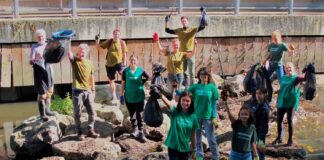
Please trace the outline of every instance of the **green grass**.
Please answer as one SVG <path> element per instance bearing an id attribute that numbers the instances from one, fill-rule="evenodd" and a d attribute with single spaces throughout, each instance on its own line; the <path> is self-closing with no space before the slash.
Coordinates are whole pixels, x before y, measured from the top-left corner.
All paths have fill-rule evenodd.
<path id="1" fill-rule="evenodd" d="M 70 93 L 68 92 L 67 91 L 66 98 L 63 98 L 63 99 L 59 96 L 58 95 L 54 95 L 54 99 L 52 101 L 51 106 L 51 110 L 56 111 L 60 114 L 68 115 L 72 115 L 73 113 L 73 105 Z"/>

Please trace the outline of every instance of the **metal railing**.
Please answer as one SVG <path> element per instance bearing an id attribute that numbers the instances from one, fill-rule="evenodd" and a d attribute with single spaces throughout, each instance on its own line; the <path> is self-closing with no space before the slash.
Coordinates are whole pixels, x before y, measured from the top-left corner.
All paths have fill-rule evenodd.
<path id="1" fill-rule="evenodd" d="M 284 0 L 280 1 L 276 0 L 263 1 L 249 0 L 206 0 L 202 1 L 194 0 L 166 0 L 162 1 L 158 0 L 94 0 L 90 1 L 86 0 L 49 0 L 45 1 L 41 0 L 0 0 L 0 18 L 10 18 L 48 16 L 50 17 L 59 15 L 68 17 L 89 16 L 98 15 L 98 13 L 105 15 L 129 16 L 138 15 L 154 15 L 169 12 L 175 14 L 192 14 L 199 13 L 198 7 L 203 6 L 215 14 L 225 12 L 228 14 L 240 15 L 249 12 L 280 12 L 284 14 L 293 15 L 296 10 L 301 11 L 320 13 L 324 10 L 324 0 Z"/>

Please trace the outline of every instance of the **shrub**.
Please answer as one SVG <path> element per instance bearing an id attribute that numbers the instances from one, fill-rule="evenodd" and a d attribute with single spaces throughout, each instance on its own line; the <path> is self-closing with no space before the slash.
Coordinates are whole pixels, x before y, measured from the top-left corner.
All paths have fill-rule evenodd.
<path id="1" fill-rule="evenodd" d="M 72 115 L 73 113 L 73 105 L 71 97 L 69 92 L 67 92 L 66 97 L 62 99 L 60 96 L 56 95 L 54 95 L 54 99 L 52 101 L 51 105 L 51 109 L 54 111 L 56 111 L 61 114 L 68 115 Z"/>

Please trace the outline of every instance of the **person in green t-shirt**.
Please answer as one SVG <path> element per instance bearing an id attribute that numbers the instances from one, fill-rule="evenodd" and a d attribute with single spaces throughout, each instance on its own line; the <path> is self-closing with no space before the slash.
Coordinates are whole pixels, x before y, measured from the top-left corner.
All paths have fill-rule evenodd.
<path id="1" fill-rule="evenodd" d="M 177 93 L 181 93 L 181 87 L 183 80 L 183 63 L 185 59 L 185 58 L 193 56 L 195 52 L 193 51 L 183 52 L 179 51 L 180 43 L 178 39 L 174 39 L 172 40 L 172 44 L 173 52 L 168 46 L 167 48 L 163 48 L 158 39 L 156 43 L 160 51 L 160 54 L 164 53 L 165 56 L 167 56 L 167 69 L 168 73 L 167 84 L 170 93 L 174 93 L 174 88 L 177 88 Z"/>
<path id="2" fill-rule="evenodd" d="M 217 88 L 214 84 L 210 82 L 211 80 L 211 75 L 206 67 L 204 67 L 199 70 L 197 75 L 198 79 L 198 83 L 191 86 L 186 91 L 193 93 L 195 113 L 199 121 L 201 129 L 197 130 L 197 147 L 196 154 L 199 158 L 203 158 L 204 154 L 202 146 L 202 133 L 204 128 L 210 149 L 212 153 L 212 159 L 215 160 L 219 159 L 218 147 L 216 140 L 216 136 L 214 133 L 214 126 L 217 127 L 216 120 L 216 102 L 219 98 L 219 96 Z"/>
<path id="3" fill-rule="evenodd" d="M 291 43 L 288 48 L 287 44 L 282 42 L 282 36 L 280 31 L 278 30 L 277 30 L 272 33 L 272 44 L 271 42 L 268 46 L 268 50 L 269 54 L 263 62 L 263 65 L 265 65 L 267 61 L 269 61 L 269 65 L 268 69 L 269 75 L 271 78 L 272 80 L 272 74 L 273 74 L 275 70 L 276 72 L 279 82 L 283 75 L 284 75 L 282 61 L 283 57 L 283 53 L 286 51 L 293 54 L 294 47 Z"/>
<path id="4" fill-rule="evenodd" d="M 113 31 L 113 37 L 112 39 L 108 39 L 105 41 L 99 44 L 100 40 L 98 34 L 96 37 L 96 44 L 98 51 L 100 46 L 102 48 L 107 50 L 106 61 L 106 65 L 105 65 L 110 86 L 110 94 L 111 92 L 113 102 L 115 103 L 117 99 L 116 93 L 115 78 L 116 72 L 120 74 L 121 74 L 123 69 L 126 64 L 126 57 L 128 50 L 128 49 L 125 42 L 121 39 L 120 38 L 120 31 L 118 28 Z"/>
<path id="5" fill-rule="evenodd" d="M 222 97 L 221 95 L 222 100 L 225 105 L 226 109 L 227 112 L 232 125 L 233 132 L 232 141 L 232 148 L 230 154 L 230 160 L 238 160 L 236 159 L 245 160 L 252 160 L 252 150 L 254 155 L 254 160 L 259 160 L 259 158 L 256 145 L 256 141 L 257 137 L 256 128 L 254 124 L 254 114 L 251 108 L 253 107 L 247 105 L 247 103 L 243 104 L 243 105 L 240 109 L 238 116 L 238 119 L 235 119 L 230 111 L 230 109 L 228 105 L 227 104 L 227 99 L 228 95 L 227 91 L 223 90 L 221 93 Z"/>
<path id="6" fill-rule="evenodd" d="M 79 140 L 84 140 L 85 138 L 82 133 L 81 126 L 81 121 L 80 119 L 81 115 L 82 107 L 85 106 L 88 116 L 88 128 L 87 126 L 88 131 L 87 136 L 89 137 L 96 138 L 100 135 L 96 133 L 94 129 L 95 117 L 95 113 L 93 108 L 95 88 L 95 82 L 93 74 L 93 69 L 92 62 L 85 58 L 90 50 L 89 46 L 86 44 L 80 44 L 76 56 L 73 56 L 73 52 L 69 51 L 68 56 L 71 62 L 72 68 L 72 97 L 74 109 L 74 117 L 78 139 Z"/>
<path id="7" fill-rule="evenodd" d="M 168 154 L 170 160 L 188 160 L 191 153 L 192 159 L 195 159 L 195 155 L 193 151 L 194 151 L 196 143 L 196 131 L 199 127 L 198 119 L 194 113 L 194 109 L 192 95 L 188 92 L 183 92 L 180 96 L 179 101 L 176 107 L 172 105 L 172 102 L 168 100 L 165 96 L 160 94 L 163 102 L 166 104 L 166 109 L 171 121 L 171 125 L 166 139 L 165 144 L 168 148 Z"/>
<path id="8" fill-rule="evenodd" d="M 289 137 L 287 142 L 287 146 L 291 146 L 293 143 L 292 137 L 293 135 L 293 118 L 294 112 L 298 110 L 298 106 L 300 94 L 300 83 L 306 79 L 302 76 L 297 76 L 294 67 L 293 63 L 289 62 L 285 65 L 285 71 L 286 75 L 285 75 L 281 78 L 280 85 L 280 89 L 277 102 L 278 109 L 277 114 L 277 133 L 278 135 L 273 144 L 278 144 L 282 143 L 283 133 L 283 127 L 282 129 L 283 124 L 282 124 L 285 113 L 287 113 L 288 129 L 289 133 Z"/>
<path id="9" fill-rule="evenodd" d="M 199 25 L 199 27 L 189 27 L 189 24 L 188 17 L 184 16 L 181 17 L 181 20 L 182 28 L 172 29 L 169 28 L 169 24 L 168 24 L 170 17 L 171 16 L 166 16 L 165 21 L 165 32 L 170 33 L 168 34 L 173 34 L 177 35 L 180 41 L 180 52 L 182 52 L 193 51 L 194 47 L 194 39 L 196 35 L 196 33 L 204 29 L 206 26 L 201 23 Z M 184 78 L 186 88 L 194 84 L 195 66 L 195 57 L 193 56 L 185 59 L 184 62 L 183 66 L 184 70 Z"/>
<path id="10" fill-rule="evenodd" d="M 121 105 L 122 103 L 123 105 L 125 101 L 130 117 L 131 117 L 131 122 L 133 130 L 131 136 L 138 138 L 140 142 L 146 142 L 146 139 L 143 131 L 144 125 L 143 117 L 144 101 L 145 96 L 144 89 L 144 83 L 148 80 L 149 76 L 141 67 L 137 66 L 137 58 L 135 55 L 131 55 L 129 61 L 130 59 L 130 66 L 125 69 L 124 70 L 122 74 L 122 80 L 120 94 L 121 95 L 120 99 Z"/>

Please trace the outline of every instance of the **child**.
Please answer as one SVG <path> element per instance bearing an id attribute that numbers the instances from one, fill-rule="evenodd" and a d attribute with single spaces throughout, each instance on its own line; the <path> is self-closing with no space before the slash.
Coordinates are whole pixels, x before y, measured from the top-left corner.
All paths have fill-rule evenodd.
<path id="1" fill-rule="evenodd" d="M 263 160 L 265 159 L 264 148 L 265 140 L 267 132 L 268 134 L 269 124 L 268 126 L 269 118 L 269 105 L 267 101 L 267 91 L 265 88 L 261 88 L 256 91 L 256 100 L 257 104 L 254 106 L 253 111 L 254 109 L 255 122 L 257 134 L 258 146 L 259 151 L 258 153 L 261 160 Z"/>
<path id="2" fill-rule="evenodd" d="M 254 124 L 254 119 L 252 111 L 249 106 L 243 105 L 240 110 L 239 113 L 238 117 L 239 117 L 237 120 L 233 117 L 227 104 L 227 97 L 228 97 L 226 92 L 222 91 L 222 99 L 225 103 L 226 109 L 232 124 L 233 131 L 232 144 L 232 149 L 230 155 L 230 160 L 252 160 L 252 156 L 251 152 L 253 149 L 254 158 L 255 160 L 259 160 L 256 147 L 256 139 L 257 137 L 256 132 L 256 128 Z"/>
<path id="3" fill-rule="evenodd" d="M 191 153 L 195 148 L 196 142 L 196 131 L 199 127 L 198 120 L 194 113 L 194 107 L 192 97 L 189 92 L 183 92 L 179 98 L 179 102 L 176 107 L 172 105 L 171 101 L 170 101 L 164 96 L 161 97 L 163 102 L 165 103 L 169 114 L 168 114 L 171 120 L 171 125 L 165 143 L 168 148 L 168 154 L 170 160 L 188 160 Z M 191 158 L 195 159 L 195 155 L 194 151 Z"/>

